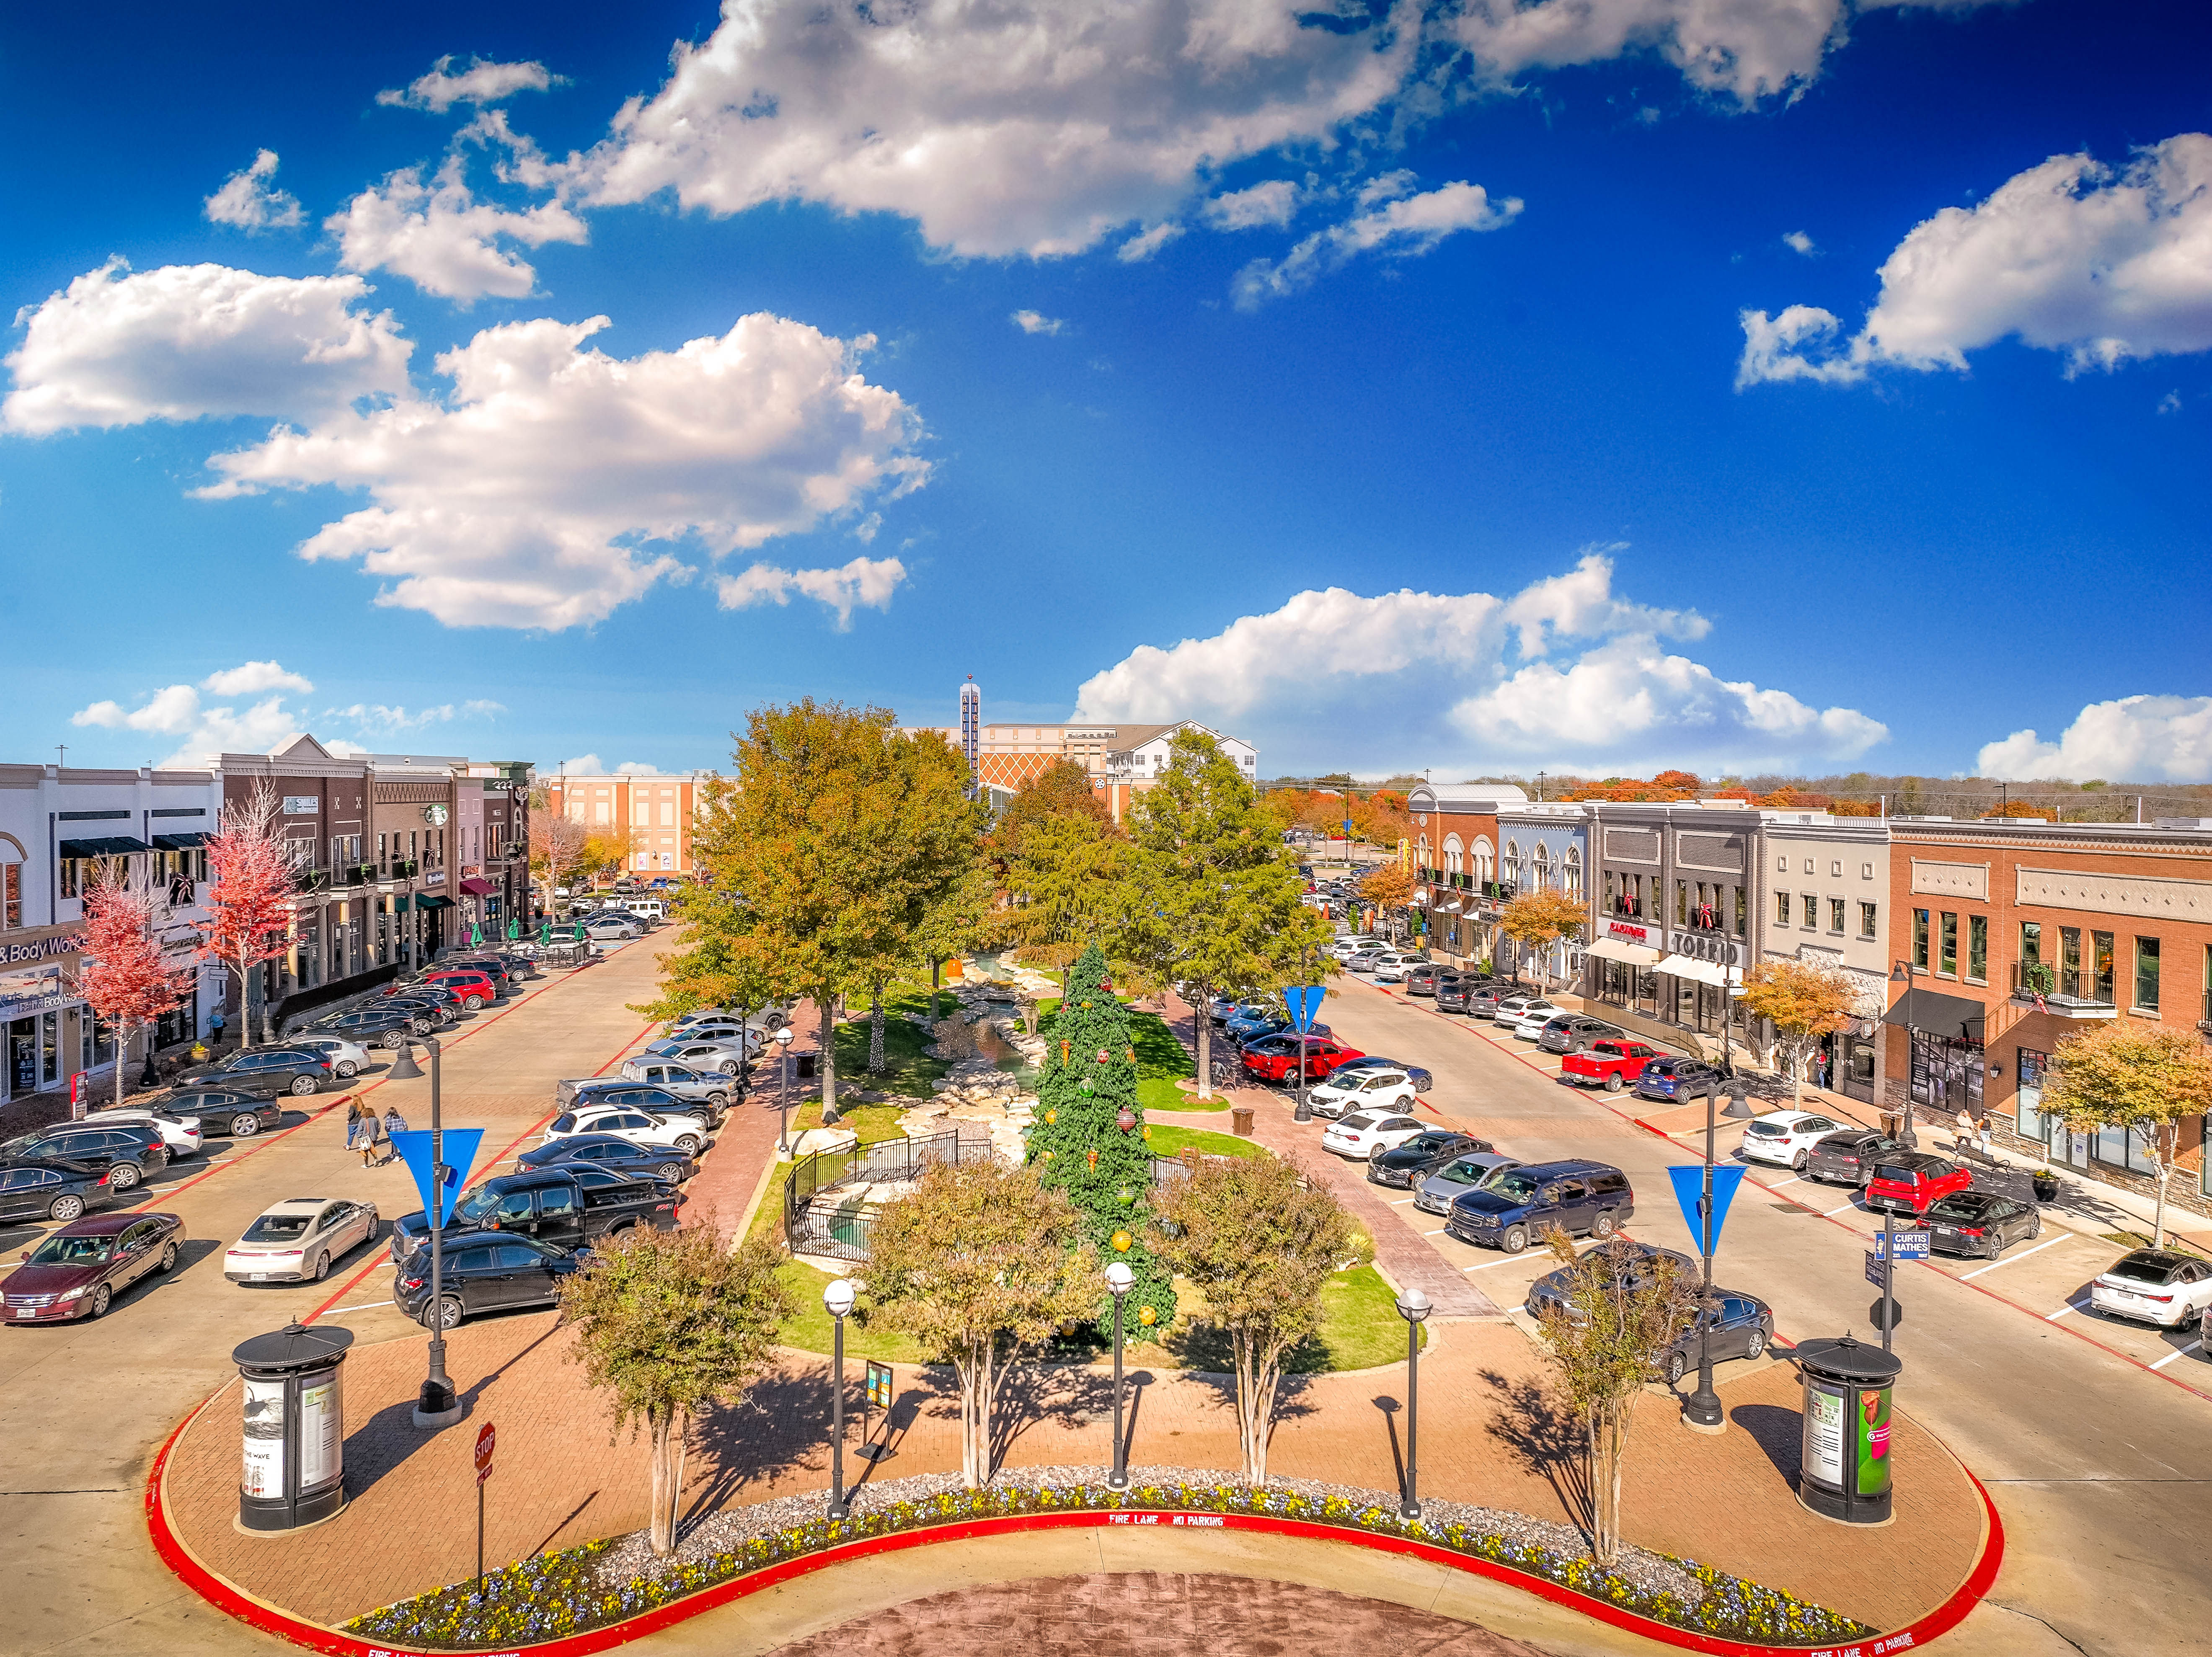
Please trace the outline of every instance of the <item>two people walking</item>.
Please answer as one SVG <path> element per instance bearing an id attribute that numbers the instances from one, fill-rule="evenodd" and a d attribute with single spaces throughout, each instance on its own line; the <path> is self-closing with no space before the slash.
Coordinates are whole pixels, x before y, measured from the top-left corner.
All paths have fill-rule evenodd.
<path id="1" fill-rule="evenodd" d="M 380 1119 L 373 1106 L 365 1107 L 356 1102 L 349 1102 L 346 1122 L 346 1148 L 359 1150 L 364 1168 L 388 1162 L 392 1156 L 392 1135 L 407 1129 L 405 1120 L 395 1106 L 387 1109 Z M 381 1155 L 378 1155 L 380 1144 L 383 1147 Z"/>

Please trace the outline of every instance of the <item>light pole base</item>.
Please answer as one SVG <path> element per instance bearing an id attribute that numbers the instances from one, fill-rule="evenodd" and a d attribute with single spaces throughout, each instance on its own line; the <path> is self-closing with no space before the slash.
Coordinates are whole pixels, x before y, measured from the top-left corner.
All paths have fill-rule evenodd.
<path id="1" fill-rule="evenodd" d="M 1105 1482 L 1108 1488 L 1119 1491 L 1129 1489 L 1130 1480 L 1126 1473 L 1109 1473 Z"/>
<path id="2" fill-rule="evenodd" d="M 1727 1427 L 1725 1414 L 1717 1396 L 1710 1394 L 1694 1394 L 1684 1403 L 1681 1417 L 1682 1423 L 1692 1431 L 1716 1436 L 1724 1434 Z"/>
<path id="3" fill-rule="evenodd" d="M 1399 1517 L 1409 1520 L 1419 1520 L 1424 1517 L 1422 1509 L 1418 1502 L 1401 1502 L 1399 1511 Z"/>
<path id="4" fill-rule="evenodd" d="M 1294 1122 L 1307 1123 L 1313 1120 L 1313 1114 L 1308 1102 L 1301 1098 L 1294 1110 L 1293 1116 Z"/>
<path id="5" fill-rule="evenodd" d="M 422 1387 L 417 1403 L 412 1413 L 412 1424 L 420 1430 L 436 1430 L 457 1423 L 464 1417 L 465 1411 L 450 1385 L 427 1380 Z"/>

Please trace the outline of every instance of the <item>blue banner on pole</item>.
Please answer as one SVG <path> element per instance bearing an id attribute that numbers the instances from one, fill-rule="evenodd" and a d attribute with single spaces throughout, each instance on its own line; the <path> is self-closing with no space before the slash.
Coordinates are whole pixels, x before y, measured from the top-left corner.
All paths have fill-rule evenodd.
<path id="1" fill-rule="evenodd" d="M 1747 1171 L 1741 1165 L 1717 1163 L 1712 1168 L 1714 1211 L 1711 1219 L 1709 1241 L 1704 1241 L 1701 1213 L 1705 1164 L 1700 1163 L 1685 1166 L 1669 1166 L 1667 1170 L 1690 1233 L 1700 1253 L 1716 1252 L 1731 1202 Z"/>
<path id="2" fill-rule="evenodd" d="M 434 1135 L 428 1130 L 401 1130 L 390 1134 L 391 1141 L 414 1177 L 427 1216 L 434 1213 L 437 1228 L 443 1229 L 462 1181 L 475 1159 L 484 1131 L 481 1128 L 443 1129 L 444 1176 L 437 1184 L 434 1203 L 432 1144 Z"/>
<path id="3" fill-rule="evenodd" d="M 1326 995 L 1325 986 L 1285 987 L 1283 992 L 1285 1006 L 1294 1028 L 1302 1033 L 1309 1030 L 1319 1011 Z"/>

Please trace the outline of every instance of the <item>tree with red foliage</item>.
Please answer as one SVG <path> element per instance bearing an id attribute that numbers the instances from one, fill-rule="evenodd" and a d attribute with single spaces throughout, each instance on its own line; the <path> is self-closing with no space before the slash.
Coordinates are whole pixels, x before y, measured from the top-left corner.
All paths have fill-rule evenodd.
<path id="1" fill-rule="evenodd" d="M 1696 774 L 1680 770 L 1667 770 L 1657 773 L 1651 780 L 1654 788 L 1694 792 L 1700 786 L 1700 780 Z"/>
<path id="2" fill-rule="evenodd" d="M 132 1027 L 150 1024 L 190 993 L 189 974 L 165 971 L 156 935 L 169 907 L 149 888 L 130 889 L 119 862 L 107 859 L 83 897 L 83 932 L 79 949 L 85 963 L 77 974 L 77 992 L 118 1037 L 114 1089 L 118 1106 L 124 1098 L 125 1055 Z"/>
<path id="3" fill-rule="evenodd" d="M 277 800 L 274 789 L 264 783 L 248 798 L 224 809 L 222 828 L 205 843 L 211 887 L 206 906 L 209 913 L 200 956 L 219 962 L 237 974 L 240 991 L 240 1023 L 241 1048 L 252 1045 L 252 1007 L 249 989 L 253 968 L 281 953 L 291 920 L 289 900 L 294 890 L 298 853 L 276 831 Z"/>

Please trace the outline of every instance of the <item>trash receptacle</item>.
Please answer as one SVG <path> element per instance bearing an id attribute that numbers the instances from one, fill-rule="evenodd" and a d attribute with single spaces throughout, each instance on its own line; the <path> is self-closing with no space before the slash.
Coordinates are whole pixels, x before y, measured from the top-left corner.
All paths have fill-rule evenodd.
<path id="1" fill-rule="evenodd" d="M 1232 1133 L 1238 1137 L 1251 1138 L 1254 1132 L 1255 1108 L 1249 1105 L 1234 1105 L 1231 1108 Z"/>
<path id="2" fill-rule="evenodd" d="M 1803 1383 L 1803 1434 L 1798 1492 L 1802 1504 L 1820 1515 L 1853 1524 L 1886 1524 L 1891 1519 L 1894 1471 L 1891 1427 L 1892 1391 L 1903 1363 L 1894 1355 L 1847 1337 L 1805 1340 L 1795 1350 Z"/>
<path id="3" fill-rule="evenodd" d="M 818 1054 L 812 1053 L 797 1054 L 794 1060 L 796 1079 L 802 1081 L 810 1081 L 818 1079 Z"/>
<path id="4" fill-rule="evenodd" d="M 242 1530 L 273 1533 L 307 1526 L 337 1514 L 345 1505 L 343 1465 L 344 1433 L 341 1369 L 355 1333 L 348 1329 L 324 1325 L 309 1328 L 295 1323 L 240 1344 L 233 1353 L 243 1380 L 243 1446 L 239 1522 Z"/>

